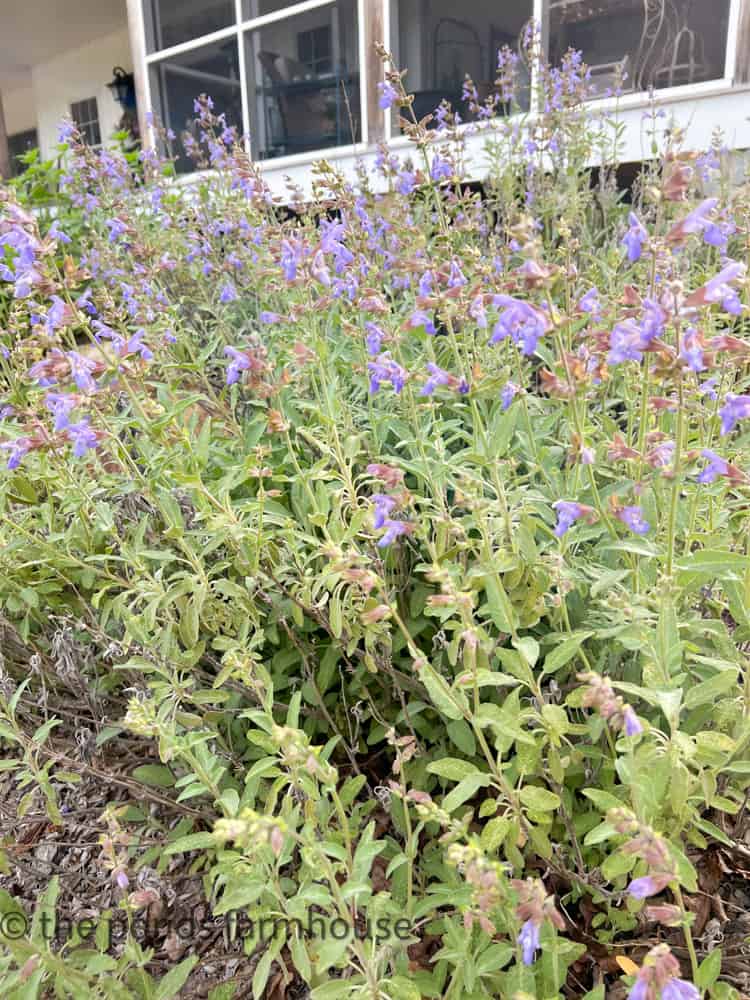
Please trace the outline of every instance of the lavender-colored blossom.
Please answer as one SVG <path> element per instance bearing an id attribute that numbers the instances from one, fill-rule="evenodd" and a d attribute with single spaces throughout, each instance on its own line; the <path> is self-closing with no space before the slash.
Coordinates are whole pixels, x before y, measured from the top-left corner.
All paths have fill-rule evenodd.
<path id="1" fill-rule="evenodd" d="M 227 304 L 237 300 L 238 296 L 237 290 L 231 281 L 227 281 L 221 288 L 219 298 L 220 304 Z"/>
<path id="2" fill-rule="evenodd" d="M 105 221 L 109 229 L 109 238 L 110 242 L 114 242 L 127 233 L 128 227 L 120 218 L 114 218 Z"/>
<path id="3" fill-rule="evenodd" d="M 0 447 L 8 452 L 8 458 L 7 469 L 12 470 L 18 468 L 25 456 L 31 448 L 32 444 L 31 439 L 27 437 L 21 437 L 14 440 L 0 443 Z"/>
<path id="4" fill-rule="evenodd" d="M 379 93 L 379 107 L 383 110 L 388 110 L 399 100 L 399 96 L 398 92 L 388 80 L 377 84 L 377 89 Z"/>
<path id="5" fill-rule="evenodd" d="M 88 418 L 86 418 L 75 424 L 69 424 L 66 430 L 69 438 L 73 444 L 73 454 L 77 457 L 83 457 L 89 449 L 95 449 L 98 442 L 98 436 L 96 432 L 89 427 Z"/>
<path id="6" fill-rule="evenodd" d="M 437 154 L 433 158 L 430 169 L 430 175 L 433 181 L 438 182 L 445 179 L 450 179 L 453 174 L 453 167 L 449 161 Z"/>
<path id="7" fill-rule="evenodd" d="M 96 369 L 96 362 L 90 359 L 85 357 L 74 351 L 71 351 L 66 354 L 70 364 L 70 373 L 76 385 L 81 391 L 93 393 L 97 390 L 97 385 L 91 373 Z"/>
<path id="8" fill-rule="evenodd" d="M 629 895 L 634 899 L 641 900 L 657 894 L 663 890 L 651 874 L 632 880 L 627 889 Z"/>
<path id="9" fill-rule="evenodd" d="M 553 505 L 553 509 L 556 511 L 558 520 L 554 532 L 555 536 L 559 538 L 563 537 L 576 521 L 583 516 L 585 512 L 583 507 L 579 503 L 561 500 L 557 500 Z"/>
<path id="10" fill-rule="evenodd" d="M 627 1000 L 648 1000 L 650 993 L 650 986 L 647 980 L 640 978 L 638 978 L 633 986 L 628 993 Z"/>
<path id="11" fill-rule="evenodd" d="M 725 401 L 725 405 L 718 411 L 721 418 L 721 435 L 723 436 L 731 432 L 738 422 L 750 416 L 750 395 L 738 395 L 727 393 Z"/>
<path id="12" fill-rule="evenodd" d="M 433 273 L 428 269 L 420 278 L 418 286 L 418 294 L 422 297 L 428 297 L 432 292 L 432 288 L 434 280 Z"/>
<path id="13" fill-rule="evenodd" d="M 535 352 L 539 339 L 548 331 L 549 323 L 544 313 L 526 302 L 503 294 L 494 296 L 493 304 L 504 308 L 494 327 L 489 343 L 494 344 L 510 336 L 514 343 L 522 347 L 522 353 L 528 356 Z"/>
<path id="14" fill-rule="evenodd" d="M 683 335 L 680 352 L 680 356 L 690 369 L 697 373 L 705 370 L 706 366 L 704 362 L 703 350 L 698 332 L 695 328 L 689 328 Z"/>
<path id="15" fill-rule="evenodd" d="M 643 244 L 648 237 L 648 233 L 634 212 L 629 212 L 629 227 L 621 243 L 626 247 L 629 261 L 633 264 L 641 258 Z"/>
<path id="16" fill-rule="evenodd" d="M 75 408 L 77 404 L 77 398 L 71 394 L 53 393 L 48 393 L 45 397 L 45 404 L 54 417 L 54 429 L 57 433 L 69 426 L 69 415 Z"/>
<path id="17" fill-rule="evenodd" d="M 699 990 L 690 982 L 679 978 L 672 978 L 662 987 L 661 994 L 661 1000 L 700 1000 L 701 995 Z"/>
<path id="18" fill-rule="evenodd" d="M 517 941 L 522 950 L 522 960 L 525 965 L 529 966 L 533 964 L 535 960 L 536 952 L 540 946 L 540 938 L 539 927 L 532 919 L 528 919 L 522 926 L 521 930 L 518 936 Z"/>
<path id="19" fill-rule="evenodd" d="M 282 321 L 282 316 L 275 312 L 268 310 L 262 310 L 259 314 L 259 321 L 264 324 L 269 325 L 277 324 Z"/>
<path id="20" fill-rule="evenodd" d="M 633 736 L 640 735 L 643 731 L 643 725 L 635 712 L 631 706 L 626 705 L 623 711 L 624 729 L 627 736 Z"/>
<path id="21" fill-rule="evenodd" d="M 610 350 L 606 359 L 610 365 L 620 364 L 630 360 L 635 361 L 642 361 L 644 347 L 642 330 L 634 320 L 627 319 L 615 325 L 610 335 Z"/>
<path id="22" fill-rule="evenodd" d="M 377 546 L 381 548 L 387 547 L 391 544 L 399 537 L 409 531 L 410 525 L 406 522 L 387 519 L 382 526 L 386 529 L 382 537 L 377 541 Z"/>
<path id="23" fill-rule="evenodd" d="M 432 336 L 436 335 L 437 332 L 432 315 L 426 311 L 417 309 L 411 315 L 408 321 L 408 326 L 413 329 L 424 328 L 426 333 Z"/>
<path id="24" fill-rule="evenodd" d="M 55 331 L 63 325 L 66 313 L 66 306 L 64 301 L 57 295 L 51 295 L 51 305 L 49 306 L 45 320 L 45 327 L 47 334 L 51 336 Z"/>
<path id="25" fill-rule="evenodd" d="M 487 319 L 486 310 L 484 304 L 484 298 L 482 294 L 477 294 L 469 305 L 468 314 L 474 319 L 479 329 L 485 329 L 487 326 Z"/>
<path id="26" fill-rule="evenodd" d="M 599 293 L 597 287 L 592 287 L 580 300 L 578 304 L 578 308 L 581 312 L 589 314 L 598 314 L 601 308 L 599 298 Z"/>
<path id="27" fill-rule="evenodd" d="M 373 518 L 373 527 L 377 530 L 381 529 L 384 525 L 390 513 L 397 505 L 397 500 L 393 497 L 386 494 L 375 494 L 370 498 L 375 508 Z"/>
<path id="28" fill-rule="evenodd" d="M 715 401 L 718 397 L 717 389 L 719 381 L 718 377 L 711 377 L 699 385 L 697 390 L 700 396 L 706 395 L 710 400 Z"/>
<path id="29" fill-rule="evenodd" d="M 394 390 L 397 394 L 401 392 L 406 382 L 407 372 L 385 352 L 375 360 L 368 363 L 368 369 L 370 373 L 370 383 L 369 390 L 372 395 L 377 394 L 383 382 L 390 382 Z"/>
<path id="30" fill-rule="evenodd" d="M 425 396 L 432 395 L 438 386 L 445 386 L 450 383 L 451 377 L 448 372 L 433 363 L 428 362 L 426 366 L 430 376 L 420 392 L 420 395 Z"/>
<path id="31" fill-rule="evenodd" d="M 641 506 L 627 506 L 620 510 L 617 514 L 618 519 L 623 523 L 634 533 L 638 535 L 646 535 L 650 530 L 650 524 L 644 518 Z"/>
<path id="32" fill-rule="evenodd" d="M 697 476 L 697 482 L 704 484 L 708 484 L 712 483 L 720 476 L 727 476 L 729 472 L 729 464 L 717 454 L 709 449 L 703 449 L 701 453 L 703 458 L 707 459 L 708 464 Z"/>
<path id="33" fill-rule="evenodd" d="M 232 359 L 227 367 L 226 378 L 226 383 L 228 386 L 237 382 L 240 378 L 241 372 L 249 370 L 250 366 L 250 361 L 246 354 L 230 346 L 224 347 L 224 354 Z"/>
<path id="34" fill-rule="evenodd" d="M 451 289 L 463 286 L 468 282 L 457 261 L 453 260 L 451 264 L 449 276 L 447 284 Z"/>
<path id="35" fill-rule="evenodd" d="M 403 169 L 398 173 L 396 181 L 396 191 L 403 196 L 410 196 L 417 186 L 417 177 L 414 171 Z"/>
<path id="36" fill-rule="evenodd" d="M 520 388 L 510 380 L 504 387 L 500 394 L 502 411 L 507 411 Z"/>
<path id="37" fill-rule="evenodd" d="M 380 352 L 385 335 L 382 329 L 373 322 L 369 321 L 365 323 L 366 336 L 365 341 L 368 354 L 372 357 L 377 356 Z"/>

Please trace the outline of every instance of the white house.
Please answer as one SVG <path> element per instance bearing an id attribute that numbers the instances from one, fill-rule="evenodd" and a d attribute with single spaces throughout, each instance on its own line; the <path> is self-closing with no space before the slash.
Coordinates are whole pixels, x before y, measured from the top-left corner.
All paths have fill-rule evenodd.
<path id="1" fill-rule="evenodd" d="M 718 124 L 730 148 L 750 149 L 750 0 L 460 0 L 304 0 L 292 3 L 279 0 L 0 0 L 0 174 L 15 170 L 19 151 L 37 144 L 45 155 L 55 152 L 57 121 L 71 114 L 93 142 L 106 141 L 118 125 L 123 111 L 109 87 L 115 66 L 130 74 L 143 141 L 153 140 L 144 115 L 149 108 L 179 135 L 192 115 L 193 98 L 204 91 L 251 140 L 253 155 L 262 162 L 270 187 L 283 192 L 287 178 L 309 185 L 309 162 L 324 155 L 348 172 L 385 140 L 397 149 L 405 145 L 392 116 L 379 108 L 375 85 L 383 76 L 373 43 L 381 40 L 408 71 L 407 81 L 419 116 L 431 111 L 443 96 L 458 100 L 465 71 L 470 73 L 482 92 L 494 81 L 497 49 L 506 44 L 515 49 L 524 26 L 533 17 L 541 26 L 543 47 L 556 59 L 571 45 L 582 50 L 604 92 L 619 66 L 628 73 L 625 95 L 618 100 L 627 129 L 625 159 L 643 159 L 642 117 L 649 87 L 689 131 L 692 148 L 707 147 Z M 185 158 L 177 168 L 190 169 Z"/>

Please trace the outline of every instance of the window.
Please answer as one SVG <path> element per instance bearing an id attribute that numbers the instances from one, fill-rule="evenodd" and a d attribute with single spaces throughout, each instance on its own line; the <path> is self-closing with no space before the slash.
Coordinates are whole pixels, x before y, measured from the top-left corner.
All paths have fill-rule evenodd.
<path id="1" fill-rule="evenodd" d="M 200 130 L 195 124 L 194 100 L 203 93 L 211 96 L 216 114 L 224 113 L 228 123 L 242 132 L 242 106 L 237 43 L 236 38 L 232 38 L 206 45 L 152 65 L 152 76 L 159 99 L 158 111 L 161 122 L 175 133 L 177 159 L 175 165 L 178 172 L 187 172 L 202 164 L 186 154 L 186 147 L 197 150 Z"/>
<path id="2" fill-rule="evenodd" d="M 203 36 L 231 25 L 235 18 L 235 0 L 166 0 L 152 0 L 151 7 L 152 18 L 146 18 L 148 50 L 152 52 L 171 47 Z"/>
<path id="3" fill-rule="evenodd" d="M 297 46 L 299 62 L 304 65 L 314 74 L 330 73 L 332 69 L 332 42 L 330 25 L 299 32 L 297 36 Z"/>
<path id="4" fill-rule="evenodd" d="M 24 172 L 27 167 L 20 159 L 24 154 L 38 147 L 38 136 L 36 128 L 9 135 L 7 141 L 11 172 L 11 176 L 18 176 Z"/>
<path id="5" fill-rule="evenodd" d="M 569 47 L 579 49 L 592 71 L 592 78 L 601 94 L 614 86 L 623 72 L 628 74 L 622 89 L 638 92 L 723 78 L 728 28 L 730 0 L 657 0 L 647 3 L 642 0 L 551 0 L 549 7 L 549 54 L 552 61 L 558 61 Z"/>
<path id="6" fill-rule="evenodd" d="M 277 0 L 191 0 L 144 0 L 146 25 L 151 25 L 147 60 L 155 108 L 163 125 L 176 133 L 177 170 L 184 172 L 202 164 L 182 154 L 180 137 L 192 130 L 193 100 L 204 92 L 213 99 L 215 114 L 225 113 L 229 124 L 250 137 L 254 157 L 261 159 L 352 144 L 360 141 L 360 106 L 358 0 L 309 0 L 293 3 Z M 180 44 L 177 54 L 161 54 L 161 49 Z M 237 9 L 244 20 L 236 21 Z"/>
<path id="7" fill-rule="evenodd" d="M 70 104 L 70 111 L 71 117 L 86 143 L 92 146 L 101 145 L 101 135 L 97 99 L 93 97 Z"/>
<path id="8" fill-rule="evenodd" d="M 248 32 L 246 44 L 246 62 L 249 77 L 248 81 L 254 152 L 258 158 L 268 158 L 357 143 L 360 135 L 357 5 L 355 0 L 340 0 L 269 24 Z"/>
<path id="9" fill-rule="evenodd" d="M 413 110 L 418 120 L 433 112 L 443 99 L 450 101 L 454 109 L 464 117 L 463 82 L 467 74 L 471 77 L 482 101 L 493 92 L 496 76 L 498 51 L 505 46 L 518 53 L 522 30 L 534 14 L 533 0 L 512 0 L 502 3 L 488 3 L 484 0 L 463 0 L 458 7 L 452 0 L 398 0 L 398 34 L 395 40 L 395 57 L 400 67 L 408 69 L 405 81 L 407 91 L 414 94 Z M 519 84 L 522 88 L 522 102 L 528 103 L 529 73 L 522 61 L 519 68 Z"/>

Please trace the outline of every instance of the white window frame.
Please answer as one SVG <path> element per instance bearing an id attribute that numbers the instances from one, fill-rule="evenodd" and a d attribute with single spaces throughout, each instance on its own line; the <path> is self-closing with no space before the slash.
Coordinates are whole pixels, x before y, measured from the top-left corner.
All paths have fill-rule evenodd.
<path id="1" fill-rule="evenodd" d="M 248 154 L 250 150 L 249 136 L 252 126 L 244 40 L 246 33 L 269 24 L 292 18 L 300 13 L 335 4 L 336 0 L 305 0 L 254 18 L 243 18 L 243 0 L 235 0 L 235 24 L 189 41 L 150 53 L 147 49 L 144 7 L 150 0 L 138 0 L 135 29 L 141 43 L 145 66 L 145 95 L 148 109 L 153 108 L 150 70 L 152 66 L 173 57 L 199 49 L 205 45 L 235 37 L 237 44 L 243 121 L 242 126 Z M 295 167 L 312 161 L 322 156 L 329 160 L 345 159 L 358 154 L 370 144 L 367 116 L 367 92 L 378 82 L 367 78 L 367 54 L 365 50 L 365 9 L 367 4 L 383 0 L 357 0 L 359 48 L 361 142 L 357 145 L 337 146 L 277 157 L 262 161 L 264 170 L 282 171 L 286 167 Z M 654 102 L 660 106 L 692 99 L 714 97 L 734 91 L 734 75 L 742 0 L 730 0 L 723 76 L 714 80 L 660 89 L 654 93 Z M 588 102 L 593 110 L 615 107 L 623 111 L 647 106 L 650 100 L 648 92 L 629 92 L 618 98 L 597 98 Z M 393 37 L 393 26 L 398 24 L 398 0 L 387 0 L 384 4 L 384 46 L 391 51 L 397 39 Z M 542 45 L 546 44 L 549 0 L 533 0 L 532 15 L 542 31 Z M 407 140 L 392 128 L 391 115 L 385 114 L 385 141 L 396 149 L 409 144 Z M 532 69 L 532 116 L 537 109 L 538 83 L 536 71 Z"/>
<path id="2" fill-rule="evenodd" d="M 240 79 L 242 116 L 242 130 L 246 151 L 250 154 L 250 136 L 253 123 L 250 111 L 250 97 L 247 76 L 245 41 L 248 33 L 268 25 L 291 19 L 300 14 L 316 9 L 335 6 L 337 0 L 305 0 L 253 18 L 243 18 L 243 0 L 235 0 L 235 23 L 231 25 L 194 39 L 149 53 L 147 47 L 144 10 L 151 0 L 140 0 L 141 16 L 136 28 L 141 37 L 145 59 L 146 96 L 149 108 L 153 109 L 150 69 L 174 57 L 195 51 L 214 42 L 235 38 L 238 49 L 238 71 Z M 351 152 L 368 142 L 367 129 L 366 96 L 369 83 L 366 79 L 366 66 L 363 60 L 363 40 L 364 8 L 368 0 L 356 0 L 357 8 L 358 50 L 360 85 L 359 90 L 361 143 L 356 145 L 325 147 L 307 152 L 270 158 L 261 162 L 275 168 L 313 160 L 322 155 L 328 156 Z"/>

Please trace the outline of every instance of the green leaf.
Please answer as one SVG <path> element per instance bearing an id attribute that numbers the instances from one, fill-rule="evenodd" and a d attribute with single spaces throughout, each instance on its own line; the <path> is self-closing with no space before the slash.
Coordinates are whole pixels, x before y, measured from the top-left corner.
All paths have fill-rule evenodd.
<path id="1" fill-rule="evenodd" d="M 424 664 L 419 671 L 419 676 L 426 689 L 433 704 L 443 716 L 452 720 L 462 719 L 464 714 L 460 706 L 465 706 L 465 710 L 468 711 L 468 704 L 463 693 L 451 689 L 443 677 L 436 672 L 429 664 Z"/>
<path id="2" fill-rule="evenodd" d="M 175 776 L 166 766 L 154 764 L 139 765 L 132 773 L 132 777 L 141 782 L 150 786 L 170 788 L 175 786 Z"/>
<path id="3" fill-rule="evenodd" d="M 688 711 L 705 704 L 714 702 L 719 697 L 734 688 L 737 684 L 738 672 L 736 668 L 731 668 L 721 671 L 710 678 L 688 689 L 684 697 L 684 706 Z"/>
<path id="4" fill-rule="evenodd" d="M 559 796 L 545 788 L 530 785 L 526 785 L 521 790 L 519 797 L 523 805 L 534 812 L 550 812 L 559 808 L 561 803 Z"/>
<path id="5" fill-rule="evenodd" d="M 439 760 L 430 762 L 426 768 L 427 772 L 449 780 L 458 782 L 469 775 L 475 773 L 479 773 L 479 769 L 474 764 L 460 759 L 447 757 Z"/>
<path id="6" fill-rule="evenodd" d="M 472 797 L 480 788 L 487 787 L 491 781 L 491 775 L 479 773 L 469 775 L 460 781 L 458 785 L 443 799 L 442 805 L 445 810 L 450 813 Z"/>
<path id="7" fill-rule="evenodd" d="M 680 586 L 687 586 L 700 580 L 711 579 L 723 580 L 732 575 L 744 576 L 750 569 L 750 557 L 742 553 L 729 551 L 711 550 L 699 550 L 678 561 L 677 566 L 678 575 L 677 579 Z"/>
<path id="8" fill-rule="evenodd" d="M 558 645 L 546 656 L 543 667 L 543 674 L 554 673 L 568 663 L 577 653 L 584 641 L 594 633 L 587 632 L 566 639 Z"/>
<path id="9" fill-rule="evenodd" d="M 717 948 L 710 952 L 708 956 L 701 962 L 696 976 L 695 985 L 702 991 L 706 991 L 712 988 L 720 975 L 722 962 L 722 950 Z"/>
<path id="10" fill-rule="evenodd" d="M 159 981 L 155 995 L 155 1000 L 174 1000 L 179 994 L 194 967 L 199 960 L 199 955 L 190 955 L 172 969 Z"/>
<path id="11" fill-rule="evenodd" d="M 164 850 L 164 855 L 169 855 L 197 850 L 209 849 L 217 847 L 217 842 L 214 834 L 207 832 L 199 832 L 182 837 L 170 844 L 168 844 Z"/>
<path id="12" fill-rule="evenodd" d="M 214 914 L 219 915 L 248 906 L 259 898 L 269 883 L 263 876 L 247 875 L 245 876 L 233 876 L 232 882 L 226 886 L 219 902 L 214 908 Z"/>

